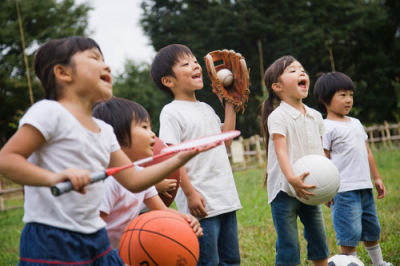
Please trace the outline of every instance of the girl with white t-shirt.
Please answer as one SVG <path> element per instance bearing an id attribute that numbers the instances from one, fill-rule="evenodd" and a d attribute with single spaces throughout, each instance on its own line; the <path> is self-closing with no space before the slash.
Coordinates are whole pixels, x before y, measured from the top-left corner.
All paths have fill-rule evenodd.
<path id="1" fill-rule="evenodd" d="M 184 214 L 166 206 L 158 194 L 157 189 L 153 186 L 141 192 L 133 193 L 128 190 L 121 185 L 111 176 L 105 182 L 105 187 L 104 198 L 100 207 L 100 215 L 106 223 L 107 233 L 110 239 L 111 245 L 114 249 L 118 248 L 120 239 L 124 230 L 129 223 L 140 214 L 141 210 L 145 207 L 151 210 L 166 210 L 177 214 L 187 220 L 198 237 L 202 235 L 202 229 L 197 219 L 189 214 Z M 155 143 L 155 135 L 151 128 L 150 116 L 143 106 L 135 102 L 121 98 L 114 97 L 109 100 L 96 105 L 93 111 L 93 116 L 102 120 L 113 127 L 121 148 L 133 162 L 153 155 L 153 147 Z M 175 182 L 165 184 L 171 186 L 171 189 L 176 189 L 176 179 Z"/>
<path id="2" fill-rule="evenodd" d="M 54 264 L 123 265 L 122 261 L 109 244 L 104 222 L 99 216 L 99 209 L 103 194 L 103 181 L 89 185 L 91 173 L 103 172 L 105 168 L 127 165 L 132 162 L 121 149 L 111 127 L 102 121 L 92 117 L 92 107 L 97 102 L 109 99 L 112 95 L 112 80 L 110 68 L 105 64 L 102 53 L 97 43 L 89 38 L 76 36 L 63 39 L 52 40 L 41 46 L 35 54 L 34 64 L 35 72 L 44 89 L 46 99 L 35 103 L 25 114 L 21 120 L 17 131 L 0 150 L 0 174 L 13 181 L 25 186 L 24 216 L 23 220 L 26 224 L 21 235 L 20 248 L 20 265 Z M 125 187 L 134 192 L 141 191 L 162 180 L 202 150 L 194 150 L 179 153 L 168 160 L 140 171 L 130 168 L 115 175 L 115 179 Z M 49 187 L 64 180 L 70 180 L 75 191 L 56 197 L 51 194 Z"/>
<path id="3" fill-rule="evenodd" d="M 299 217 L 304 226 L 304 235 L 308 243 L 308 259 L 312 261 L 314 265 L 327 265 L 327 259 L 329 254 L 322 214 L 321 206 L 310 206 L 299 201 L 290 191 L 289 184 L 293 187 L 298 197 L 308 198 L 314 194 L 308 190 L 316 186 L 304 184 L 303 180 L 309 173 L 304 173 L 298 176 L 293 173 L 292 166 L 297 159 L 308 154 L 323 154 L 322 142 L 323 128 L 323 123 L 321 114 L 315 110 L 304 105 L 302 100 L 308 96 L 309 78 L 302 65 L 292 56 L 283 56 L 270 65 L 266 71 L 264 77 L 265 84 L 269 92 L 268 97 L 264 102 L 262 108 L 262 124 L 268 159 L 266 183 L 268 192 L 268 201 L 271 205 L 271 210 L 275 228 L 277 233 L 276 248 L 276 265 L 295 265 L 300 264 L 300 253 L 297 224 L 297 218 Z"/>

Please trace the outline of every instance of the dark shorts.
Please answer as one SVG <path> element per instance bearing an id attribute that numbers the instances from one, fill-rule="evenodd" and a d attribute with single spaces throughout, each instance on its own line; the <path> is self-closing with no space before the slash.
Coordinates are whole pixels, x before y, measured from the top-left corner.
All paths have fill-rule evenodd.
<path id="1" fill-rule="evenodd" d="M 121 259 L 115 250 L 111 249 L 105 228 L 91 234 L 84 234 L 57 228 L 43 224 L 33 223 L 27 223 L 21 235 L 20 246 L 20 260 L 19 265 L 24 266 L 41 265 L 45 266 L 50 265 L 124 265 Z"/>

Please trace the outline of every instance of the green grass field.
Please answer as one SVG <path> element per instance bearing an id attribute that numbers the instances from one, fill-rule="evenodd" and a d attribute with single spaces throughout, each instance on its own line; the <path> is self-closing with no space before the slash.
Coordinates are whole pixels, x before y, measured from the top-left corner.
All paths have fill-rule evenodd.
<path id="1" fill-rule="evenodd" d="M 253 169 L 235 172 L 236 183 L 243 207 L 238 213 L 239 233 L 242 265 L 274 265 L 275 247 L 276 236 L 269 207 L 267 203 L 267 193 L 263 187 L 264 169 Z M 387 194 L 385 198 L 376 202 L 382 229 L 381 236 L 381 245 L 385 261 L 390 261 L 395 265 L 400 265 L 400 193 L 400 149 L 375 151 L 374 153 L 380 172 L 386 186 Z M 0 212 L 0 265 L 16 265 L 18 261 L 18 250 L 19 238 L 23 225 L 22 221 L 23 209 Z M 340 253 L 336 243 L 329 210 L 326 206 L 323 206 L 328 243 L 331 254 Z M 299 221 L 299 231 L 301 242 L 301 265 L 312 265 L 306 259 L 306 243 L 302 235 L 302 226 Z M 358 248 L 358 254 L 366 265 L 371 265 L 368 255 L 361 243 Z"/>

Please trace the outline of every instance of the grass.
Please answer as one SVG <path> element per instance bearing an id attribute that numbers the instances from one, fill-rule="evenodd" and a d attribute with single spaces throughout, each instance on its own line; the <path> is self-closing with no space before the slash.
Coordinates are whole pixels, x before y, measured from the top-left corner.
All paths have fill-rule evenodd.
<path id="1" fill-rule="evenodd" d="M 263 187 L 264 169 L 252 169 L 235 172 L 236 185 L 239 192 L 243 208 L 238 212 L 239 234 L 242 261 L 242 265 L 274 265 L 276 235 L 271 216 L 270 207 L 267 203 L 267 193 Z M 387 195 L 383 200 L 376 200 L 378 212 L 382 229 L 380 242 L 385 260 L 390 261 L 395 265 L 400 265 L 400 224 L 400 178 L 400 150 L 381 150 L 373 152 L 386 187 Z M 16 265 L 18 261 L 18 252 L 19 238 L 23 225 L 22 221 L 23 209 L 16 209 L 0 213 L 0 265 Z M 336 254 L 341 252 L 336 245 L 335 234 L 332 225 L 329 207 L 323 206 L 328 243 L 331 254 Z M 306 242 L 302 235 L 302 225 L 299 221 L 299 239 L 301 239 L 301 265 L 312 265 L 306 259 Z M 358 247 L 358 254 L 366 266 L 371 265 L 369 257 L 361 243 Z"/>

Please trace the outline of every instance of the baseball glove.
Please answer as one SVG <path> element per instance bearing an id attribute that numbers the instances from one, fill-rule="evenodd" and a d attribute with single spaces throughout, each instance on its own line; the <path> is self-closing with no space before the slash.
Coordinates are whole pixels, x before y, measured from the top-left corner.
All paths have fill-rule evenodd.
<path id="1" fill-rule="evenodd" d="M 249 71 L 244 58 L 241 54 L 231 50 L 218 50 L 208 53 L 204 58 L 208 75 L 212 82 L 213 91 L 219 98 L 223 105 L 225 101 L 233 104 L 235 111 L 237 112 L 241 111 L 243 113 L 245 109 L 245 105 L 248 100 L 248 96 L 250 92 L 249 87 L 250 83 L 249 78 Z M 222 81 L 218 79 L 217 74 L 218 71 L 225 68 L 228 69 L 233 73 L 233 83 L 225 88 Z M 222 62 L 221 64 L 215 66 L 215 63 L 219 63 Z"/>

